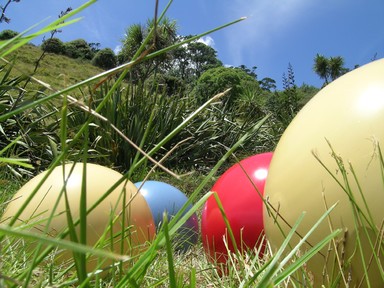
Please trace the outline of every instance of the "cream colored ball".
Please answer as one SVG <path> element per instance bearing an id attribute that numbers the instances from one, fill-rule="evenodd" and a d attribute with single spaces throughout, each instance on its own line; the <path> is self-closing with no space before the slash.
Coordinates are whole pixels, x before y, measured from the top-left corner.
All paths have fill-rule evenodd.
<path id="1" fill-rule="evenodd" d="M 87 223 L 86 228 L 87 245 L 94 246 L 99 249 L 107 249 L 120 254 L 122 241 L 124 244 L 123 255 L 133 255 L 143 251 L 149 241 L 153 240 L 155 233 L 154 221 L 149 208 L 144 198 L 137 190 L 134 184 L 129 181 L 124 181 L 107 196 L 94 210 L 89 213 L 86 219 Z M 26 228 L 36 233 L 43 233 L 51 237 L 56 237 L 68 228 L 66 208 L 63 186 L 68 199 L 70 211 L 74 221 L 78 220 L 80 213 L 80 197 L 82 189 L 84 164 L 79 163 L 75 165 L 71 164 L 56 167 L 36 193 L 18 219 L 15 225 L 31 225 L 32 228 Z M 123 175 L 109 168 L 94 164 L 87 163 L 85 176 L 87 208 L 89 208 L 99 200 Z M 16 193 L 7 207 L 2 217 L 2 221 L 9 222 L 41 181 L 48 171 L 44 171 L 29 181 Z M 91 257 L 87 263 L 88 272 L 93 271 L 97 266 L 98 261 L 104 261 L 100 268 L 110 265 L 112 261 Z M 64 262 L 71 258 L 72 254 L 70 251 L 64 251 L 55 258 L 59 262 Z M 47 228 L 48 218 L 53 214 L 54 215 Z M 125 228 L 125 237 L 121 239 L 121 232 Z M 125 196 L 125 207 L 123 215 L 123 200 Z M 79 225 L 76 231 L 79 236 Z M 111 239 L 111 232 L 115 239 Z"/>
<path id="2" fill-rule="evenodd" d="M 350 266 L 345 268 L 344 273 L 346 280 L 351 277 L 351 287 L 362 281 L 366 288 L 362 258 L 369 267 L 368 276 L 372 287 L 384 287 L 384 282 L 375 260 L 369 265 L 372 254 L 368 239 L 364 234 L 364 226 L 374 244 L 377 236 L 364 219 L 361 227 L 355 228 L 352 205 L 347 194 L 312 154 L 315 153 L 335 177 L 344 185 L 342 174 L 331 154 L 332 150 L 329 145 L 328 141 L 339 159 L 343 159 L 352 191 L 358 205 L 367 217 L 368 213 L 349 166 L 351 164 L 355 172 L 372 217 L 373 224 L 379 232 L 384 219 L 384 184 L 378 144 L 383 148 L 384 136 L 384 60 L 378 60 L 347 73 L 324 88 L 302 109 L 287 128 L 277 146 L 270 167 L 265 189 L 265 197 L 280 214 L 277 220 L 286 234 L 303 211 L 307 211 L 305 217 L 298 229 L 299 235 L 305 235 L 325 212 L 326 208 L 338 202 L 337 206 L 331 213 L 329 218 L 334 229 L 340 228 L 346 231 L 336 240 L 342 264 L 348 263 L 348 257 L 352 257 Z M 308 269 L 312 271 L 316 288 L 323 284 L 329 288 L 327 277 L 323 277 L 324 266 L 329 277 L 334 277 L 331 271 L 335 264 L 334 246 L 327 246 L 308 262 Z M 282 244 L 284 238 L 275 221 L 264 208 L 264 225 L 267 237 L 275 250 Z M 309 245 L 304 246 L 304 250 L 317 243 L 332 232 L 327 218 L 308 239 Z M 360 256 L 358 248 L 352 258 L 356 246 L 358 233 L 361 238 L 364 256 Z M 296 234 L 290 244 L 296 244 L 299 238 Z M 379 252 L 380 260 L 384 260 L 383 254 Z"/>

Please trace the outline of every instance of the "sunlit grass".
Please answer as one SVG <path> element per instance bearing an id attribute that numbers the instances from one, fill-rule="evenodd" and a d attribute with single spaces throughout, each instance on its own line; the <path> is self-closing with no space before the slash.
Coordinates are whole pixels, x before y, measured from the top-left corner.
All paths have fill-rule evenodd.
<path id="1" fill-rule="evenodd" d="M 80 59 L 74 59 L 61 55 L 47 53 L 41 62 L 34 76 L 43 82 L 47 83 L 57 89 L 62 89 L 70 85 L 76 84 L 80 81 L 85 80 L 94 75 L 104 71 L 93 65 L 89 61 Z M 32 75 L 35 67 L 35 62 L 43 52 L 40 47 L 30 44 L 26 44 L 6 57 L 7 60 L 12 63 L 15 67 L 12 71 L 11 76 L 17 76 L 21 74 L 28 75 Z M 26 89 L 31 90 L 35 90 L 43 88 L 38 83 L 31 81 Z M 81 96 L 80 91 L 74 91 L 76 96 Z"/>
<path id="2" fill-rule="evenodd" d="M 215 95 L 202 106 L 198 107 L 157 141 L 152 142 L 149 149 L 142 149 L 149 136 L 144 134 L 141 143 L 132 143 L 131 136 L 124 134 L 110 117 L 115 110 L 108 106 L 118 90 L 128 71 L 139 62 L 151 59 L 186 43 L 181 42 L 160 51 L 144 53 L 145 44 L 150 38 L 150 34 L 132 61 L 113 69 L 88 76 L 81 78 L 71 71 L 56 83 L 46 83 L 44 95 L 34 101 L 24 101 L 20 98 L 20 103 L 0 116 L 1 122 L 24 114 L 53 100 L 60 104 L 54 113 L 59 118 L 57 128 L 59 132 L 57 143 L 51 145 L 52 161 L 40 183 L 30 193 L 29 200 L 35 196 L 54 168 L 68 162 L 68 160 L 85 163 L 90 160 L 91 144 L 88 139 L 91 127 L 97 120 L 104 125 L 102 133 L 117 133 L 124 143 L 134 151 L 131 164 L 121 179 L 115 183 L 91 206 L 87 205 L 85 196 L 88 192 L 85 183 L 86 167 L 83 171 L 83 182 L 79 206 L 80 212 L 78 220 L 73 217 L 69 209 L 66 210 L 68 227 L 56 237 L 48 237 L 43 233 L 36 234 L 29 230 L 30 226 L 16 226 L 17 219 L 27 207 L 28 201 L 21 205 L 12 219 L 0 224 L 0 286 L 11 287 L 150 287 L 274 287 L 299 286 L 293 279 L 296 273 L 304 273 L 300 270 L 307 260 L 320 250 L 341 231 L 336 229 L 315 245 L 305 254 L 298 257 L 301 246 L 321 221 L 325 220 L 333 207 L 331 207 L 295 247 L 289 247 L 289 242 L 304 216 L 297 220 L 282 246 L 273 254 L 270 248 L 260 259 L 257 250 L 228 252 L 229 261 L 224 273 L 218 269 L 218 265 L 207 260 L 200 241 L 184 253 L 176 252 L 173 240 L 178 230 L 193 213 L 199 213 L 208 197 L 215 195 L 209 189 L 219 170 L 245 142 L 258 133 L 269 116 L 263 118 L 236 140 L 216 164 L 206 175 L 195 174 L 196 178 L 190 177 L 189 173 L 181 175 L 154 158 L 157 154 L 193 120 L 226 92 Z M 104 248 L 102 244 L 113 242 L 116 237 L 129 238 L 128 229 L 123 229 L 116 234 L 112 233 L 109 228 L 100 237 L 100 244 L 93 247 L 87 245 L 87 236 L 84 228 L 87 224 L 87 215 L 97 207 L 115 188 L 128 179 L 135 177 L 149 176 L 153 178 L 167 179 L 182 186 L 184 191 L 188 191 L 189 201 L 170 222 L 166 220 L 155 238 L 139 255 L 124 255 L 123 250 L 113 251 Z M 112 75 L 116 77 L 104 92 L 100 100 L 92 106 L 86 101 L 88 94 L 79 100 L 70 96 L 80 90 L 85 91 L 87 86 Z M 31 40 L 31 37 L 21 36 L 2 44 L 0 54 L 5 56 L 12 52 L 16 53 L 29 46 L 20 46 Z M 86 265 L 91 255 L 115 260 L 113 264 L 101 271 L 97 268 L 93 271 L 88 271 Z M 16 192 L 25 179 L 19 178 L 18 182 L 3 190 L 0 207 L 1 212 L 12 194 Z M 71 115 L 69 107 L 75 107 L 81 111 L 83 117 L 74 131 L 67 128 Z M 73 255 L 68 263 L 60 264 L 54 261 L 59 249 L 71 251 Z M 192 41 L 210 33 L 241 21 L 240 19 L 188 39 Z M 44 62 L 40 74 L 33 75 L 44 83 Z M 47 26 L 46 31 L 58 28 L 61 22 Z M 16 62 L 17 71 L 27 69 L 22 67 Z M 46 220 L 48 224 L 54 217 L 53 213 Z M 193 204 L 193 208 L 186 212 L 188 204 Z M 95 2 L 90 0 L 84 7 Z M 5 178 L 3 184 L 10 183 Z M 111 226 L 115 220 L 111 217 Z M 227 224 L 228 232 L 232 228 Z M 62 187 L 64 196 L 66 188 Z M 58 62 L 58 70 L 62 68 Z M 52 203 L 53 208 L 58 203 Z M 76 227 L 80 227 L 79 233 Z"/>

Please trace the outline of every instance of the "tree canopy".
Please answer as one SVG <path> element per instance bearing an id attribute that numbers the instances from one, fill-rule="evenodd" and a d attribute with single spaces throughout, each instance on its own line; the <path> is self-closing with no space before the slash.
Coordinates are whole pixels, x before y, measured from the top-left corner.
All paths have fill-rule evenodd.
<path id="1" fill-rule="evenodd" d="M 179 77 L 185 81 L 189 82 L 198 79 L 207 69 L 218 67 L 223 65 L 221 61 L 217 57 L 217 51 L 213 48 L 201 42 L 193 41 L 178 48 L 174 50 L 172 54 L 173 58 L 171 62 L 171 68 L 170 73 L 174 76 Z M 192 36 L 188 36 L 184 37 L 180 37 L 179 40 L 184 40 L 189 38 Z"/>
<path id="2" fill-rule="evenodd" d="M 260 87 L 256 79 L 247 74 L 246 72 L 241 69 L 237 68 L 227 67 L 222 66 L 206 70 L 197 81 L 194 91 L 198 103 L 202 103 L 206 101 L 211 97 L 218 93 L 222 92 L 230 87 L 231 89 L 226 101 L 229 106 L 234 103 L 241 93 L 244 91 L 245 87 L 257 89 Z"/>
<path id="3" fill-rule="evenodd" d="M 172 21 L 168 18 L 165 18 L 155 26 L 153 20 L 148 20 L 146 25 L 138 24 L 134 24 L 128 27 L 124 38 L 122 42 L 122 48 L 118 56 L 118 62 L 121 64 L 134 59 L 132 58 L 139 57 L 143 53 L 149 53 L 157 51 L 172 45 L 176 41 L 177 31 L 176 21 Z M 165 69 L 168 60 L 170 56 L 168 52 L 148 61 L 143 62 L 135 66 L 131 71 L 131 78 L 136 81 L 142 81 L 148 78 L 152 72 L 156 70 L 159 72 Z M 139 51 L 142 44 L 144 44 L 144 51 Z M 144 43 L 145 39 L 150 39 L 145 43 Z"/>
<path id="4" fill-rule="evenodd" d="M 331 57 L 328 58 L 320 54 L 317 54 L 314 59 L 314 64 L 313 69 L 316 74 L 322 79 L 324 80 L 324 82 L 323 86 L 327 85 L 328 84 L 349 71 L 349 69 L 344 67 L 344 60 L 341 56 Z"/>
<path id="5" fill-rule="evenodd" d="M 106 48 L 99 50 L 95 55 L 92 60 L 92 64 L 103 69 L 107 70 L 115 67 L 117 63 L 117 59 L 114 52 L 109 48 Z"/>

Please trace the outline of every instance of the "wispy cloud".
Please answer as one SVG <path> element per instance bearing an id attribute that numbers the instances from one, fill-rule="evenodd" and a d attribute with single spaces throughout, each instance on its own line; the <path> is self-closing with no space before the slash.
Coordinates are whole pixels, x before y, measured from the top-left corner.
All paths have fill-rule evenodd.
<path id="1" fill-rule="evenodd" d="M 216 46 L 215 45 L 214 39 L 210 36 L 205 36 L 203 37 L 198 39 L 197 42 L 199 42 L 203 43 L 208 46 L 212 47 Z"/>
<path id="2" fill-rule="evenodd" d="M 117 45 L 113 50 L 115 54 L 116 55 L 117 55 L 121 52 L 122 48 L 122 46 L 121 45 Z"/>
<path id="3" fill-rule="evenodd" d="M 293 25 L 298 18 L 314 3 L 312 1 L 304 0 L 267 0 L 249 1 L 247 5 L 242 5 L 243 1 L 235 0 L 228 8 L 228 14 L 239 16 L 247 16 L 246 20 L 236 26 L 236 34 L 232 29 L 226 34 L 228 51 L 231 51 L 234 62 L 242 62 L 242 57 L 244 57 L 244 50 L 255 49 L 259 47 L 267 48 L 273 39 L 282 33 L 286 33 L 286 29 Z"/>

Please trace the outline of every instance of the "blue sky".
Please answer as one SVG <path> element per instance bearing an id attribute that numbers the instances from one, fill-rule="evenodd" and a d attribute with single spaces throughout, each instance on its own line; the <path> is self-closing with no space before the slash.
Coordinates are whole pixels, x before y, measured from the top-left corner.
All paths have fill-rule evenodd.
<path id="1" fill-rule="evenodd" d="M 243 64 L 249 67 L 257 66 L 258 79 L 269 77 L 275 79 L 280 88 L 282 84 L 282 77 L 290 63 L 293 68 L 297 85 L 304 83 L 320 87 L 322 82 L 312 70 L 314 57 L 318 53 L 328 56 L 341 56 L 345 59 L 346 67 L 353 68 L 356 64 L 361 65 L 368 63 L 375 57 L 384 58 L 384 0 L 379 0 L 174 0 L 167 14 L 168 17 L 177 21 L 180 35 L 198 34 L 245 16 L 246 20 L 203 38 L 218 52 L 218 57 L 224 64 L 235 66 Z M 80 14 L 84 19 L 66 28 L 58 36 L 61 40 L 66 41 L 82 38 L 89 42 L 98 42 L 103 47 L 115 48 L 121 44 L 126 28 L 135 23 L 145 23 L 147 19 L 153 17 L 155 0 L 99 0 Z M 50 16 L 49 22 L 55 20 L 60 12 L 68 7 L 76 8 L 87 1 L 84 0 L 22 0 L 18 3 L 12 3 L 7 10 L 7 16 L 12 19 L 9 24 L 1 23 L 1 29 L 11 29 L 20 32 Z M 169 1 L 160 0 L 160 11 Z M 40 44 L 42 39 L 37 39 L 34 44 Z M 1 0 L 0 4 L 4 4 L 6 0 Z"/>

